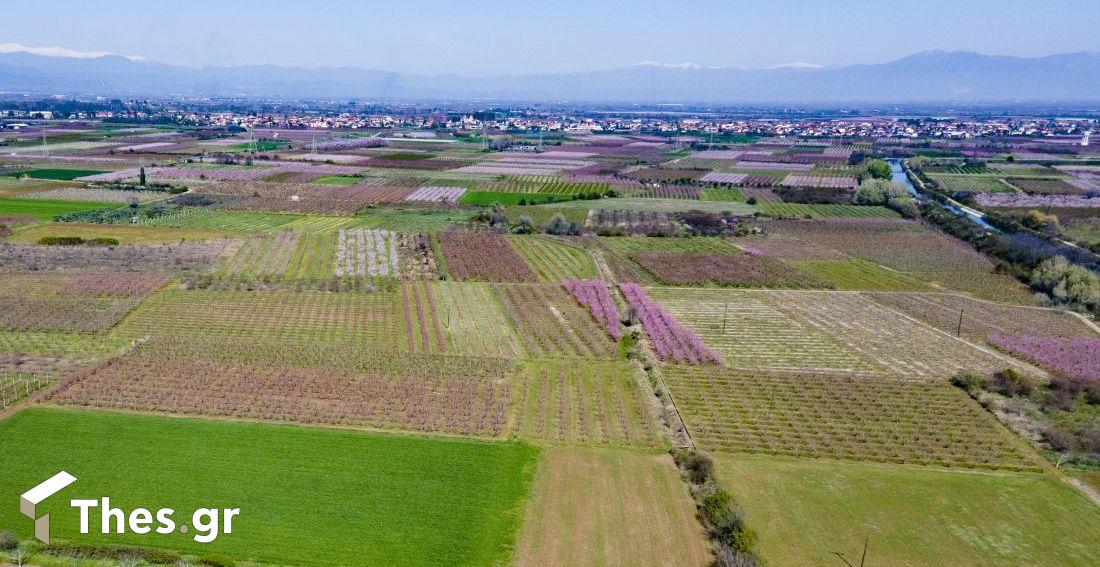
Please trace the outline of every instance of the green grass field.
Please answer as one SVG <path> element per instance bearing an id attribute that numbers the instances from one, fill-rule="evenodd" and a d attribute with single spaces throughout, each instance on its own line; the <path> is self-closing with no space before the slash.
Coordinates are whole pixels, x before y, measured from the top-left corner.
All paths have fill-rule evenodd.
<path id="1" fill-rule="evenodd" d="M 597 277 L 596 265 L 585 249 L 536 235 L 512 235 L 508 237 L 513 246 L 543 280 L 557 283 L 564 279 L 592 279 Z"/>
<path id="2" fill-rule="evenodd" d="M 25 176 L 29 178 L 51 180 L 70 181 L 78 177 L 94 175 L 107 172 L 103 170 L 60 169 L 36 169 L 23 172 L 18 172 L 7 174 L 10 177 L 20 177 Z"/>
<path id="3" fill-rule="evenodd" d="M 36 199 L 0 198 L 0 216 L 33 216 L 43 219 L 52 219 L 54 216 L 109 207 L 117 207 L 121 204 L 84 201 L 69 201 Z"/>
<path id="4" fill-rule="evenodd" d="M 934 289 L 926 283 L 906 274 L 888 269 L 874 263 L 857 259 L 850 260 L 821 260 L 787 261 L 788 265 L 805 270 L 815 278 L 829 283 L 837 290 L 911 291 L 916 290 L 930 291 Z"/>
<path id="5" fill-rule="evenodd" d="M 521 201 L 525 204 L 538 204 L 567 201 L 571 200 L 571 196 L 566 194 L 534 193 L 521 193 L 486 191 L 468 191 L 460 198 L 459 203 L 463 205 L 480 205 L 484 206 L 499 203 L 503 205 L 519 205 Z"/>
<path id="6" fill-rule="evenodd" d="M 363 179 L 356 177 L 338 175 L 326 175 L 312 181 L 312 183 L 317 184 L 351 185 L 358 183 Z"/>
<path id="7" fill-rule="evenodd" d="M 1100 554 L 1100 508 L 1062 481 L 1050 475 L 1029 473 L 954 472 L 897 465 L 869 465 L 821 460 L 797 461 L 772 457 L 734 456 L 718 458 L 718 478 L 744 507 L 746 520 L 759 534 L 761 554 L 771 566 L 842 564 L 832 551 L 842 552 L 857 565 L 869 525 L 872 529 L 866 565 L 1011 565 L 1080 566 L 1093 565 Z"/>
<path id="8" fill-rule="evenodd" d="M 22 492 L 63 469 L 80 479 L 37 509 L 50 514 L 54 539 L 168 548 L 191 554 L 223 553 L 240 560 L 302 565 L 488 565 L 508 562 L 539 450 L 519 442 L 476 442 L 295 427 L 166 418 L 114 413 L 31 409 L 0 421 L 0 452 L 20 457 L 6 462 L 0 481 L 3 496 L 14 504 Z M 106 496 L 121 509 L 172 507 L 177 523 L 186 523 L 196 507 L 240 508 L 232 531 L 205 545 L 192 540 L 194 533 L 101 535 L 96 528 L 99 514 L 93 511 L 92 534 L 78 534 L 78 511 L 67 504 L 71 498 L 97 498 Z M 13 505 L 0 507 L 0 527 L 29 538 L 33 524 Z"/>

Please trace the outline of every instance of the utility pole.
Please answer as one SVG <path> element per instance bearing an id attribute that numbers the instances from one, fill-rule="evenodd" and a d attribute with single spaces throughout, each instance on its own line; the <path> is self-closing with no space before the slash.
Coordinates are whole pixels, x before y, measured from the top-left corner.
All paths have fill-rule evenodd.
<path id="1" fill-rule="evenodd" d="M 958 323 L 957 328 L 957 337 L 962 335 L 961 334 L 961 327 L 963 322 L 964 308 L 960 308 Z"/>

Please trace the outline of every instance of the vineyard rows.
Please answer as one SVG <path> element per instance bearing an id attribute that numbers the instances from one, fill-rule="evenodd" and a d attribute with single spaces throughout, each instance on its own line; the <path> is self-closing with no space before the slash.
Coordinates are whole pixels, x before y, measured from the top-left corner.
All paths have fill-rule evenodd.
<path id="1" fill-rule="evenodd" d="M 1020 448 L 992 417 L 960 390 L 943 382 L 923 383 L 903 380 L 803 373 L 751 373 L 707 367 L 670 367 L 664 371 L 665 379 L 696 442 L 708 450 L 917 464 L 952 467 L 1022 470 L 1041 470 L 1030 453 Z"/>
<path id="2" fill-rule="evenodd" d="M 639 380 L 637 367 L 621 362 L 593 362 L 582 364 L 559 360 L 528 360 L 521 363 L 512 376 L 515 416 L 511 428 L 514 435 L 524 439 L 568 444 L 640 446 L 650 448 L 657 447 L 659 440 L 655 413 Z"/>
<path id="3" fill-rule="evenodd" d="M 827 370 L 837 372 L 870 372 L 879 369 L 854 351 L 841 345 L 810 326 L 792 319 L 766 302 L 757 292 L 714 289 L 650 288 L 650 297 L 667 307 L 680 323 L 690 328 L 702 338 L 705 343 L 723 353 L 728 364 L 734 368 L 804 371 Z"/>

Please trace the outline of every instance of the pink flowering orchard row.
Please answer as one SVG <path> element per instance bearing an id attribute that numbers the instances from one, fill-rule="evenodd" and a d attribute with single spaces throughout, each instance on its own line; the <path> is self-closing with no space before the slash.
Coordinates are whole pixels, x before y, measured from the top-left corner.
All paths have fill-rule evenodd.
<path id="1" fill-rule="evenodd" d="M 1013 336 L 996 333 L 991 333 L 988 338 L 991 344 L 1043 365 L 1055 372 L 1063 374 L 1071 378 L 1082 380 L 1093 380 L 1100 379 L 1100 339 L 1089 337 L 1061 338 L 1052 336 L 1030 335 Z"/>
<path id="2" fill-rule="evenodd" d="M 606 282 L 602 280 L 571 280 L 567 279 L 562 282 L 564 288 L 573 295 L 577 301 L 588 308 L 595 319 L 606 327 L 607 331 L 616 341 L 623 336 L 618 312 L 608 291 Z"/>
<path id="3" fill-rule="evenodd" d="M 672 359 L 677 362 L 686 362 L 692 364 L 706 363 L 721 364 L 723 359 L 720 353 L 706 346 L 694 332 L 679 325 L 673 316 L 659 304 L 651 300 L 640 285 L 632 283 L 624 283 L 619 286 L 627 301 L 636 312 L 650 338 L 655 350 L 662 359 Z"/>

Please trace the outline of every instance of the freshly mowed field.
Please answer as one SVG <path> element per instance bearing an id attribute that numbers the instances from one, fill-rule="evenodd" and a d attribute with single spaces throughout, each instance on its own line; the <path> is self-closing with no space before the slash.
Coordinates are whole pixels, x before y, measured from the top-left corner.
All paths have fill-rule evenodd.
<path id="1" fill-rule="evenodd" d="M 544 281 L 559 282 L 564 279 L 596 279 L 596 267 L 588 251 L 578 246 L 574 246 L 543 236 L 512 235 L 508 237 L 513 247 Z"/>
<path id="2" fill-rule="evenodd" d="M 67 470 L 80 480 L 39 508 L 50 515 L 54 538 L 82 542 L 157 546 L 194 554 L 224 553 L 238 560 L 304 565 L 487 565 L 507 562 L 524 512 L 523 507 L 538 457 L 538 449 L 518 442 L 474 442 L 283 426 L 154 417 L 119 413 L 29 409 L 0 422 L 0 452 L 21 456 L 5 465 L 0 487 L 11 499 L 56 471 Z M 240 508 L 231 534 L 222 534 L 212 543 L 200 544 L 189 535 L 121 535 L 79 534 L 77 510 L 68 505 L 70 499 L 109 496 L 116 508 L 173 507 L 179 524 L 187 521 L 191 512 L 200 507 Z M 0 524 L 29 539 L 31 525 L 14 505 L 0 509 Z"/>
<path id="3" fill-rule="evenodd" d="M 8 240 L 18 243 L 33 244 L 43 237 L 76 236 L 86 239 L 101 238 L 117 238 L 121 244 L 145 244 L 171 242 L 179 242 L 185 240 L 208 240 L 236 236 L 235 233 L 221 230 L 205 229 L 155 227 L 128 225 L 73 223 L 48 223 L 27 228 L 16 233 Z"/>
<path id="4" fill-rule="evenodd" d="M 58 215 L 73 213 L 104 208 L 118 207 L 119 203 L 113 203 L 82 201 L 70 201 L 12 198 L 0 198 L 0 216 L 32 216 L 44 219 L 50 219 Z"/>
<path id="5" fill-rule="evenodd" d="M 908 466 L 863 464 L 820 460 L 794 460 L 762 456 L 718 456 L 717 476 L 745 510 L 746 521 L 759 535 L 760 553 L 773 567 L 842 564 L 833 552 L 838 551 L 857 564 L 869 530 L 870 536 L 866 565 L 1008 565 L 1089 566 L 1100 556 L 1100 508 L 1062 481 L 1052 476 L 1029 473 L 945 471 Z"/>
<path id="6" fill-rule="evenodd" d="M 836 217 L 892 218 L 900 218 L 900 214 L 890 209 L 880 206 L 872 206 L 833 204 L 774 203 L 770 202 L 763 202 L 756 205 L 764 215 L 775 217 L 811 217 L 815 218 Z"/>
<path id="7" fill-rule="evenodd" d="M 29 178 L 36 179 L 67 181 L 71 181 L 75 178 L 107 173 L 103 170 L 58 169 L 35 169 L 27 171 L 8 174 L 11 177 L 20 177 L 25 176 Z"/>
<path id="8" fill-rule="evenodd" d="M 520 364 L 512 378 L 516 406 L 512 425 L 513 435 L 529 440 L 572 445 L 608 445 L 657 447 L 659 443 L 653 404 L 648 394 L 640 386 L 638 368 L 632 364 L 615 361 L 584 362 L 553 360 L 526 360 Z"/>
<path id="9" fill-rule="evenodd" d="M 531 489 L 531 498 L 516 548 L 515 560 L 517 567 L 540 567 L 558 565 L 669 565 L 703 567 L 713 560 L 702 529 L 695 517 L 695 506 L 668 455 L 654 455 L 615 450 L 552 448 L 544 450 Z"/>
<path id="10" fill-rule="evenodd" d="M 835 374 L 735 371 L 712 367 L 671 366 L 664 370 L 666 382 L 695 441 L 707 450 L 914 464 L 965 468 L 1038 470 L 1037 457 L 964 392 L 944 382 L 928 383 L 884 377 L 857 377 Z"/>
<path id="11" fill-rule="evenodd" d="M 817 279 L 829 283 L 833 289 L 842 290 L 911 291 L 929 291 L 934 290 L 929 284 L 903 273 L 887 269 L 874 263 L 856 259 L 850 260 L 811 260 L 786 262 L 792 266 L 804 270 Z"/>

